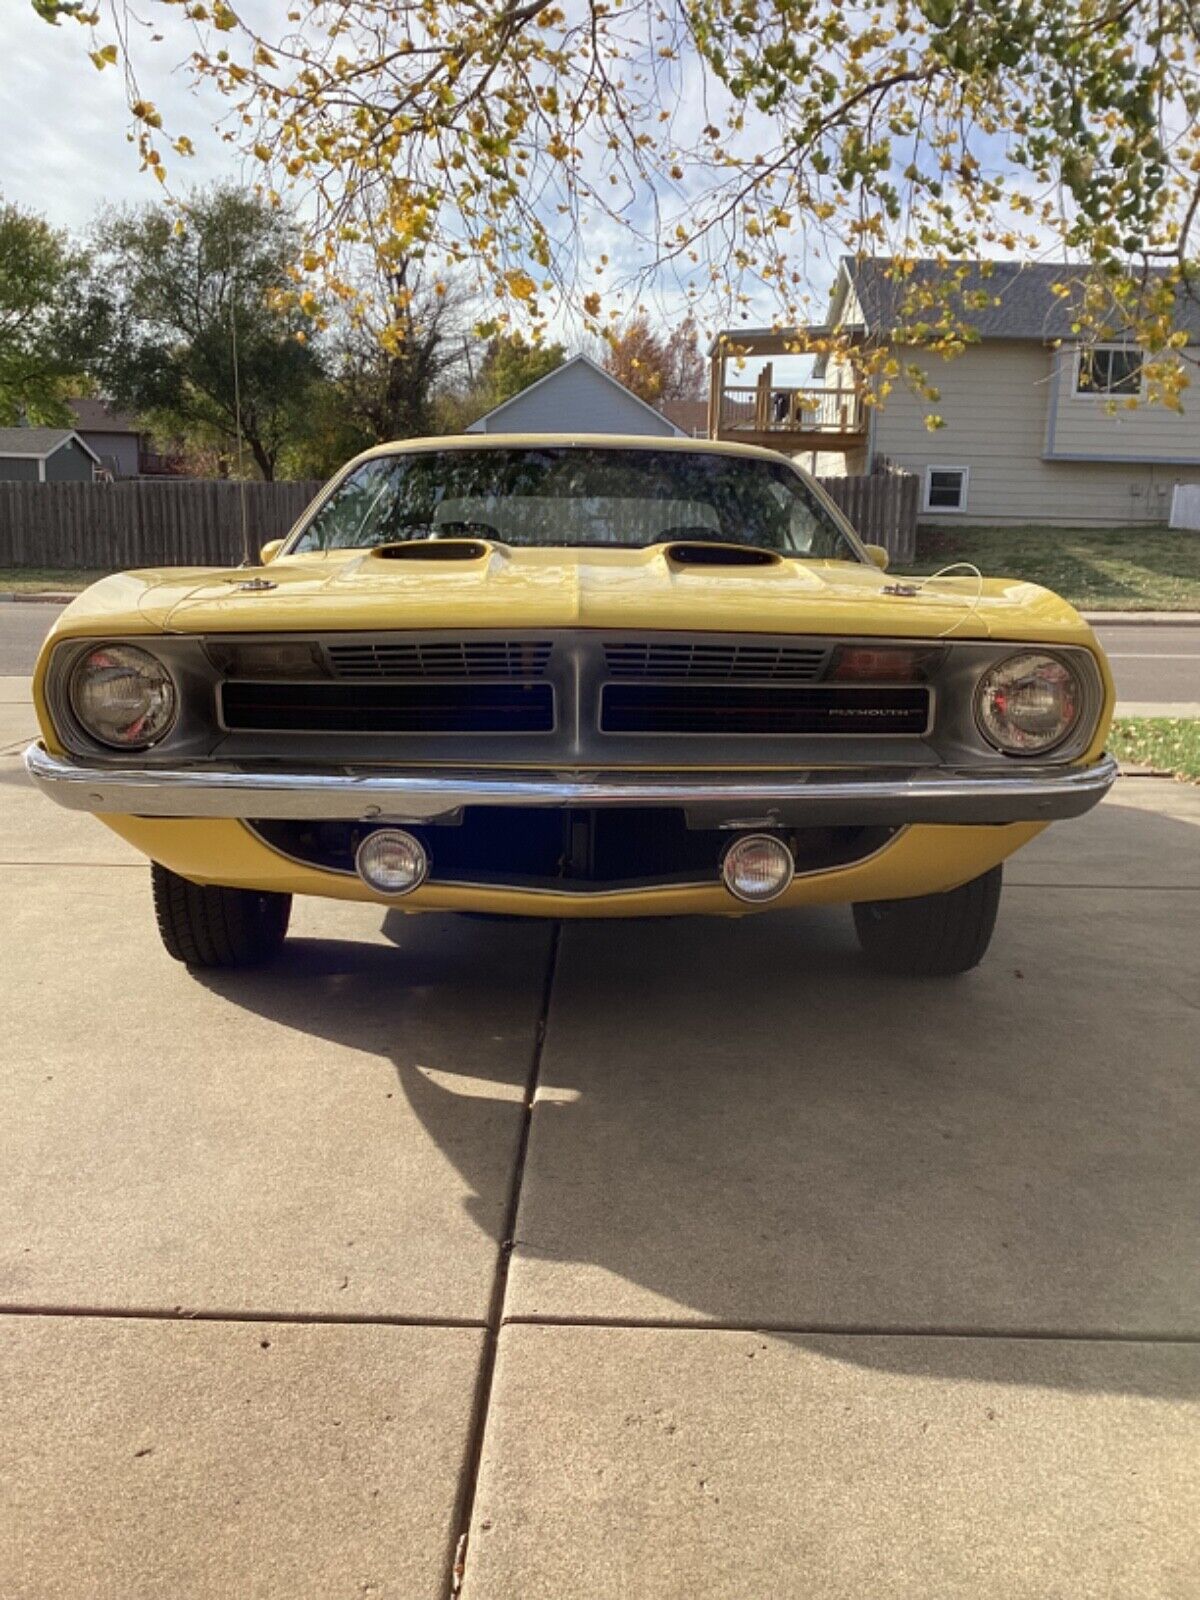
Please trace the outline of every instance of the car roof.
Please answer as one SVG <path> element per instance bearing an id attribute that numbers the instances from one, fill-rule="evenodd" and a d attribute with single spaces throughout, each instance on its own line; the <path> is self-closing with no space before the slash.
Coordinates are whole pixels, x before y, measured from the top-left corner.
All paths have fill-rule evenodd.
<path id="1" fill-rule="evenodd" d="M 503 434 L 481 433 L 416 438 L 385 443 L 365 452 L 355 460 L 364 460 L 392 454 L 454 449 L 473 450 L 499 449 L 580 448 L 623 450 L 631 449 L 744 457 L 777 463 L 791 460 L 782 452 L 755 445 L 663 436 L 574 433 L 523 433 Z"/>

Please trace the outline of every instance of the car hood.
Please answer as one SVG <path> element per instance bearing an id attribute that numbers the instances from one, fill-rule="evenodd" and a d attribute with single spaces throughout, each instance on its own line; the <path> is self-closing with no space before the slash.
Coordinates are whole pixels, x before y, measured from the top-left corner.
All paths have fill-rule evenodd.
<path id="1" fill-rule="evenodd" d="M 1039 586 L 1007 579 L 976 580 L 972 575 L 910 581 L 855 562 L 780 559 L 767 566 L 685 565 L 667 548 L 514 549 L 482 543 L 462 558 L 380 552 L 335 552 L 278 559 L 264 569 L 170 569 L 122 573 L 95 585 L 69 607 L 54 630 L 55 636 L 127 633 L 289 632 L 408 629 L 603 628 L 1007 639 L 1080 644 L 1091 637 L 1087 625 L 1068 603 Z"/>

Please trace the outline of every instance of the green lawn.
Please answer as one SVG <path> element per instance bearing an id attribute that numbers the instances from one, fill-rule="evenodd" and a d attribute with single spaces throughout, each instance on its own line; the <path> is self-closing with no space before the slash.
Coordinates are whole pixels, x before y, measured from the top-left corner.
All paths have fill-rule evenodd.
<path id="1" fill-rule="evenodd" d="M 1013 528 L 925 527 L 919 531 L 916 563 L 904 570 L 919 574 L 931 573 L 954 560 L 972 561 L 987 576 L 1018 577 L 1044 585 L 1084 610 L 1200 610 L 1200 533 L 1129 527 L 1099 530 L 1027 525 Z"/>
<path id="2" fill-rule="evenodd" d="M 69 569 L 53 569 L 0 567 L 0 593 L 80 592 L 98 579 L 108 575 L 107 570 Z"/>
<path id="3" fill-rule="evenodd" d="M 1200 784 L 1200 719 L 1136 718 L 1118 720 L 1113 724 L 1107 747 L 1124 764 L 1152 767 Z"/>

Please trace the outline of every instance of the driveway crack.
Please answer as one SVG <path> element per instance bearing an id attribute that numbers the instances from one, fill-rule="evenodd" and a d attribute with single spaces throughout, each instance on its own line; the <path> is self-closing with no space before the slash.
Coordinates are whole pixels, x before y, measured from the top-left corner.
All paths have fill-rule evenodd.
<path id="1" fill-rule="evenodd" d="M 455 1518 L 447 1592 L 450 1600 L 456 1600 L 463 1582 L 494 1379 L 500 1332 L 506 1321 L 505 1312 L 510 1265 L 517 1242 L 516 1228 L 551 1001 L 561 942 L 562 924 L 554 923 L 544 983 L 522 1102 L 522 1116 L 515 1160 L 502 1229 L 487 1319 L 461 1490 Z"/>

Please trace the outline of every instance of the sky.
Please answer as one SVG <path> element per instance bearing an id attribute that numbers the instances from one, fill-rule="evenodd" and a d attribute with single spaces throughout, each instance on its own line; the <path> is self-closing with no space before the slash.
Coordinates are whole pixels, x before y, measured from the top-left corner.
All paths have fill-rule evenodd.
<path id="1" fill-rule="evenodd" d="M 119 68 L 97 71 L 88 58 L 88 33 L 73 22 L 51 27 L 36 15 L 28 0 L 0 0 L 0 192 L 7 200 L 41 213 L 55 226 L 81 232 L 103 208 L 156 200 L 160 187 L 149 173 L 140 172 L 136 147 L 125 141 L 130 122 Z M 196 144 L 197 158 L 187 163 L 191 181 L 203 182 L 237 173 L 236 157 L 212 130 L 220 107 L 202 103 L 183 76 L 163 74 L 154 86 L 154 96 L 170 126 L 190 135 Z M 166 46 L 159 46 L 164 64 L 169 58 Z"/>

